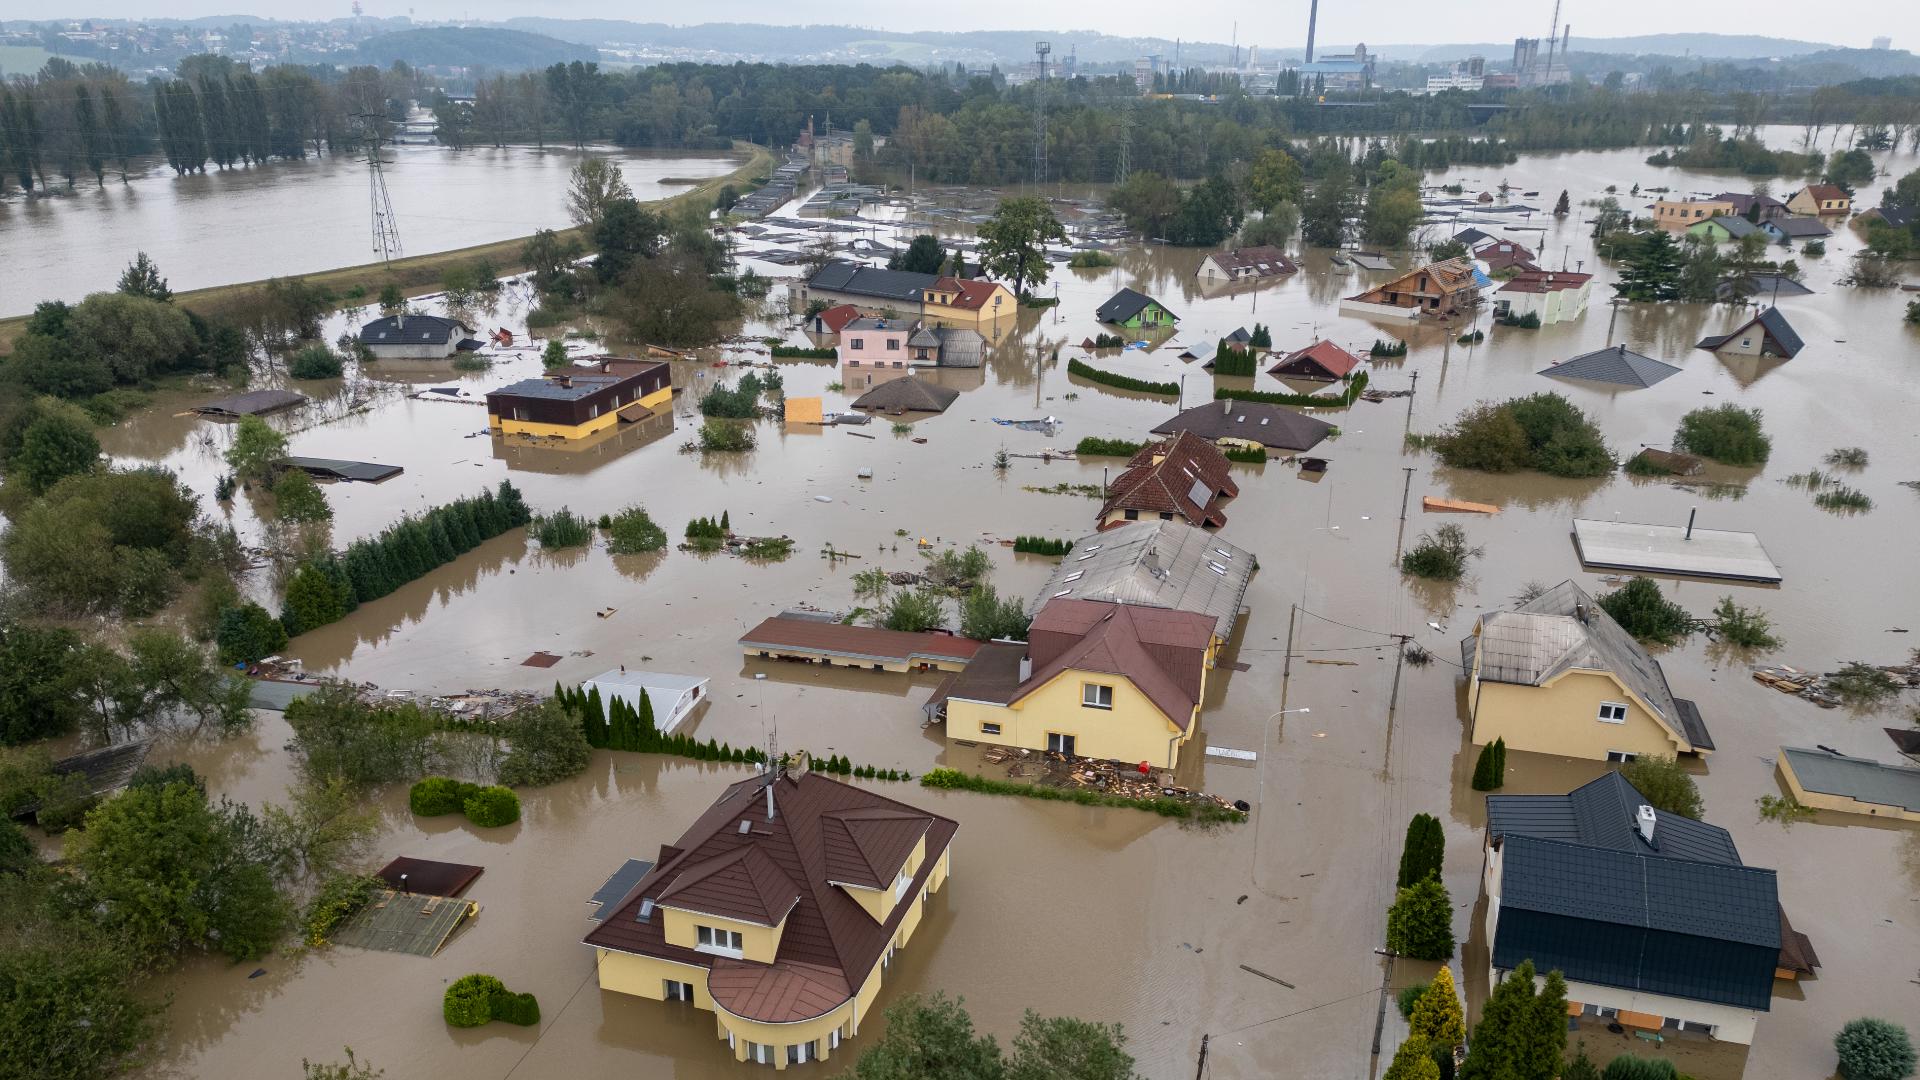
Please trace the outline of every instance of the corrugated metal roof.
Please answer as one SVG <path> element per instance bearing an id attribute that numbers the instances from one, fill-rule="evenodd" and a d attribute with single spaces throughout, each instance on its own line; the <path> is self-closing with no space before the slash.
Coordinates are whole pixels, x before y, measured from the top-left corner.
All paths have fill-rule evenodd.
<path id="1" fill-rule="evenodd" d="M 1910 812 L 1920 812 L 1920 769 L 1883 764 L 1872 760 L 1831 753 L 1815 749 L 1782 747 L 1780 752 L 1801 786 L 1809 791 L 1849 798 L 1865 803 L 1903 807 Z"/>
<path id="2" fill-rule="evenodd" d="M 1036 611 L 1056 596 L 1162 608 L 1199 613 L 1214 618 L 1214 635 L 1223 641 L 1230 638 L 1257 561 L 1251 552 L 1222 541 L 1218 536 L 1179 522 L 1134 522 L 1078 539 L 1037 595 L 1033 606 Z"/>

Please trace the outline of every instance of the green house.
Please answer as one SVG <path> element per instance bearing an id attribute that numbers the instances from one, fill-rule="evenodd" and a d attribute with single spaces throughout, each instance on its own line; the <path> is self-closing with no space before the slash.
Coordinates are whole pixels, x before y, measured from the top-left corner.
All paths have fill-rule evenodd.
<path id="1" fill-rule="evenodd" d="M 1100 322 L 1135 329 L 1172 327 L 1179 318 L 1154 299 L 1130 288 L 1123 288 L 1097 310 L 1097 317 Z"/>
<path id="2" fill-rule="evenodd" d="M 1760 231 L 1758 227 L 1743 218 L 1731 216 L 1718 216 L 1696 223 L 1687 229 L 1688 235 L 1704 237 L 1715 244 L 1739 240 L 1745 236 Z"/>

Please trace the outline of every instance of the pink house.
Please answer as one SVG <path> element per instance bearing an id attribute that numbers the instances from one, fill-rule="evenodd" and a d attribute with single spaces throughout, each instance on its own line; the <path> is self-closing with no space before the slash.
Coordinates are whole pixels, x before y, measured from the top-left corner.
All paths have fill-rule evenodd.
<path id="1" fill-rule="evenodd" d="M 841 362 L 846 367 L 905 369 L 910 363 L 908 340 L 913 331 L 913 324 L 902 320 L 865 317 L 851 321 L 840 331 L 838 348 Z"/>

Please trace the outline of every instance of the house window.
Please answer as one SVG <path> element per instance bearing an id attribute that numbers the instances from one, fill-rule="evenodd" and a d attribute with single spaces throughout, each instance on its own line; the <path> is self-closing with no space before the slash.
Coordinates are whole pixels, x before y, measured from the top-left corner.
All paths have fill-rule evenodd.
<path id="1" fill-rule="evenodd" d="M 600 406 L 596 404 L 590 406 L 589 418 L 596 418 L 600 413 Z"/>
<path id="2" fill-rule="evenodd" d="M 1741 348 L 1747 348 L 1751 346 L 1751 338 L 1743 338 L 1741 342 Z"/>
<path id="3" fill-rule="evenodd" d="M 850 348 L 853 350 L 864 350 L 864 342 L 862 338 L 851 338 Z"/>
<path id="4" fill-rule="evenodd" d="M 664 980 L 665 1000 L 669 1001 L 690 1002 L 694 1000 L 693 988 L 692 984 L 668 979 Z"/>
<path id="5" fill-rule="evenodd" d="M 889 351 L 898 351 L 900 348 L 900 339 L 890 338 L 886 340 L 886 349 Z"/>
<path id="6" fill-rule="evenodd" d="M 1083 707 L 1111 710 L 1113 706 L 1113 687 L 1109 685 L 1091 683 L 1083 684 Z"/>
<path id="7" fill-rule="evenodd" d="M 903 867 L 897 876 L 893 891 L 894 900 L 896 904 L 906 892 L 911 882 L 911 878 Z"/>
<path id="8" fill-rule="evenodd" d="M 1633 752 L 1614 750 L 1608 750 L 1606 756 L 1606 760 L 1611 763 L 1625 763 L 1633 761 L 1637 758 L 1637 754 Z"/>
<path id="9" fill-rule="evenodd" d="M 1628 714 L 1628 706 L 1622 703 L 1612 702 L 1602 702 L 1599 707 L 1597 719 L 1602 722 L 1616 724 L 1624 724 Z"/>
<path id="10" fill-rule="evenodd" d="M 801 1064 L 812 1060 L 813 1043 L 801 1043 L 790 1045 L 786 1048 L 788 1064 Z"/>
<path id="11" fill-rule="evenodd" d="M 1125 520 L 1139 520 L 1139 511 L 1136 509 L 1125 509 L 1124 514 Z"/>
<path id="12" fill-rule="evenodd" d="M 1070 757 L 1076 755 L 1076 737 L 1072 735 L 1049 733 L 1047 737 L 1047 748 L 1049 752 L 1062 754 Z"/>
<path id="13" fill-rule="evenodd" d="M 1000 735 L 1002 730 L 1000 723 L 987 723 L 983 722 L 980 726 L 981 733 L 984 735 Z"/>
<path id="14" fill-rule="evenodd" d="M 774 1056 L 775 1048 L 767 1044 L 760 1044 L 750 1041 L 746 1042 L 748 1060 L 760 1064 L 774 1064 Z"/>
<path id="15" fill-rule="evenodd" d="M 743 936 L 741 932 L 705 926 L 697 926 L 698 951 L 715 952 L 740 956 L 743 951 Z"/>

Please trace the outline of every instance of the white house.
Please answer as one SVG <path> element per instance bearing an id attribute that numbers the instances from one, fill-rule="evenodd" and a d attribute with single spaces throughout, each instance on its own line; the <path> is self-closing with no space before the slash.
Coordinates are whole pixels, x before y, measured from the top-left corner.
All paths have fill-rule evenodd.
<path id="1" fill-rule="evenodd" d="M 651 705 L 656 727 L 663 734 L 672 733 L 681 721 L 708 696 L 707 685 L 709 680 L 705 677 L 623 669 L 606 672 L 582 684 L 582 690 L 589 693 L 597 688 L 604 703 L 619 698 L 638 710 L 643 690 Z"/>
<path id="2" fill-rule="evenodd" d="M 468 342 L 473 330 L 453 318 L 403 313 L 375 319 L 362 327 L 358 340 L 374 357 L 382 359 L 425 358 L 443 358 L 451 356 L 464 346 L 469 349 L 479 347 L 479 341 Z"/>
<path id="3" fill-rule="evenodd" d="M 1589 301 L 1592 278 L 1591 274 L 1533 270 L 1521 272 L 1500 286 L 1492 296 L 1495 317 L 1521 318 L 1530 313 L 1537 315 L 1542 325 L 1575 320 L 1583 315 Z"/>

